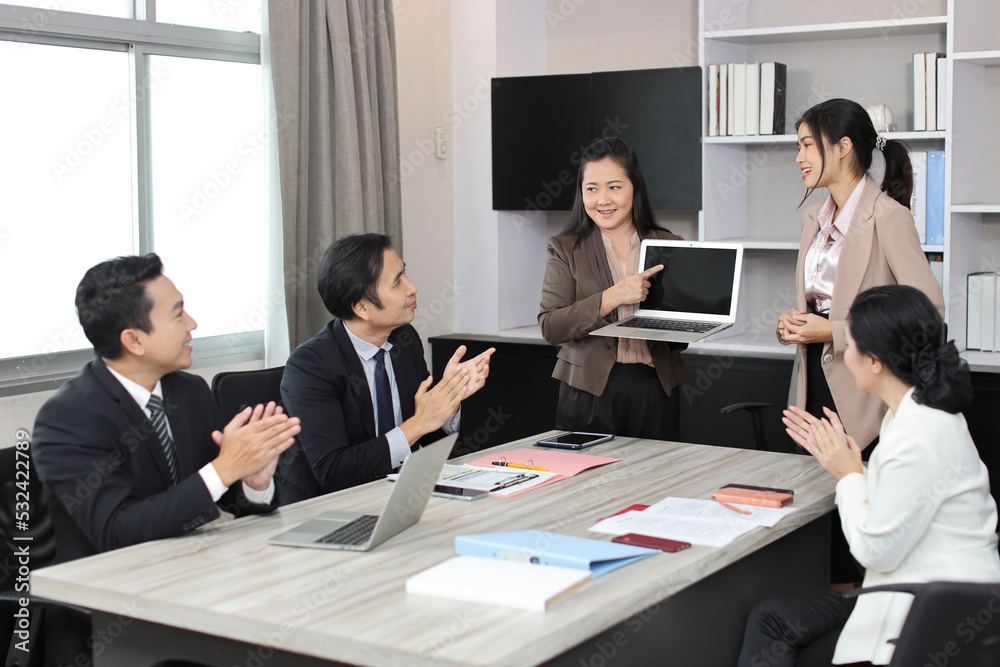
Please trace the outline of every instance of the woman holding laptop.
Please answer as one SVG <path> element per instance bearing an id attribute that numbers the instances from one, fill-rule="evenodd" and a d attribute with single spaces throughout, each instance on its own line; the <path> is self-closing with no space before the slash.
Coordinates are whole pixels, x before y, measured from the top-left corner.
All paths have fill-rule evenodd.
<path id="1" fill-rule="evenodd" d="M 973 399 L 969 368 L 951 341 L 946 342 L 944 326 L 935 305 L 917 288 L 892 284 L 867 290 L 854 301 L 844 333 L 844 362 L 859 391 L 874 395 L 888 408 L 866 471 L 862 464 L 861 444 L 846 432 L 844 423 L 832 409 L 820 419 L 795 406 L 784 412 L 789 434 L 837 480 L 835 499 L 851 552 L 866 569 L 864 586 L 937 581 L 1000 582 L 1000 557 L 997 550 L 997 505 L 990 494 L 990 480 L 960 411 Z M 836 593 L 801 593 L 775 596 L 757 605 L 748 618 L 739 666 L 764 665 L 888 664 L 913 598 L 905 593 L 864 594 L 852 599 Z"/>
<path id="2" fill-rule="evenodd" d="M 668 440 L 679 440 L 679 393 L 675 390 L 690 370 L 680 354 L 685 345 L 621 338 L 589 336 L 590 332 L 630 315 L 649 292 L 651 275 L 663 269 L 660 265 L 638 274 L 640 243 L 643 238 L 681 239 L 656 223 L 636 154 L 624 141 L 616 137 L 596 141 L 584 150 L 578 174 L 576 196 L 569 224 L 562 234 L 548 239 L 548 258 L 538 318 L 545 341 L 560 347 L 553 377 L 561 381 L 556 418 L 556 428 Z"/>

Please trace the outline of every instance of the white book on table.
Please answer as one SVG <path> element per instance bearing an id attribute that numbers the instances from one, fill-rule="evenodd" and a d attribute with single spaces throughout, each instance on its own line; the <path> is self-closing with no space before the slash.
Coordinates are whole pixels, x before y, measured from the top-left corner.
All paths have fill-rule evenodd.
<path id="1" fill-rule="evenodd" d="M 730 119 L 730 115 L 728 111 L 731 98 L 730 77 L 730 72 L 731 68 L 730 64 L 719 64 L 719 136 L 726 136 L 731 135 L 731 130 L 729 125 Z"/>
<path id="2" fill-rule="evenodd" d="M 746 135 L 757 135 L 759 126 L 760 96 L 760 64 L 755 62 L 746 64 Z"/>
<path id="3" fill-rule="evenodd" d="M 995 316 L 997 285 L 997 274 L 989 273 L 984 276 L 982 287 L 981 338 L 983 351 L 996 351 L 995 342 Z"/>
<path id="4" fill-rule="evenodd" d="M 591 571 L 473 556 L 456 556 L 408 578 L 405 587 L 407 593 L 464 601 L 498 605 L 534 611 L 545 611 L 583 586 L 591 580 Z"/>
<path id="5" fill-rule="evenodd" d="M 950 60 L 946 57 L 937 59 L 936 67 L 937 77 L 936 96 L 937 104 L 936 117 L 937 121 L 936 126 L 937 130 L 944 131 L 947 125 L 946 110 L 946 100 L 948 61 Z"/>
<path id="6" fill-rule="evenodd" d="M 914 53 L 912 58 L 913 70 L 913 116 L 914 120 L 913 131 L 924 131 L 927 129 L 926 120 L 926 74 L 925 53 Z"/>
<path id="7" fill-rule="evenodd" d="M 708 97 L 707 101 L 708 111 L 708 129 L 707 136 L 713 137 L 719 135 L 719 65 L 710 63 L 708 75 Z"/>
<path id="8" fill-rule="evenodd" d="M 909 152 L 910 161 L 912 166 L 913 187 L 910 202 L 910 208 L 918 234 L 920 244 L 925 244 L 927 227 L 926 214 L 927 182 L 927 155 L 925 151 Z"/>
<path id="9" fill-rule="evenodd" d="M 733 107 L 734 119 L 734 129 L 733 134 L 736 136 L 746 136 L 746 111 L 747 95 L 746 91 L 747 77 L 747 63 L 736 63 L 734 66 L 734 103 Z"/>

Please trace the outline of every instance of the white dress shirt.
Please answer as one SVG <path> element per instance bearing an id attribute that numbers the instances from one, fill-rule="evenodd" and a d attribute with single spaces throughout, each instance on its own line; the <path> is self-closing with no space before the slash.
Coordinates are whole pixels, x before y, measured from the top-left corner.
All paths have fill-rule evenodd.
<path id="1" fill-rule="evenodd" d="M 117 379 L 149 418 L 151 414 L 147 406 L 151 395 L 155 395 L 163 400 L 161 384 L 158 380 L 152 392 L 142 386 L 119 373 L 109 366 L 106 366 L 112 375 Z M 222 481 L 213 464 L 211 462 L 200 468 L 199 473 L 214 501 L 218 501 L 228 489 Z M 249 502 L 260 504 L 269 504 L 273 498 L 274 492 L 273 478 L 269 483 L 268 488 L 263 491 L 257 491 L 243 482 L 243 492 Z M 168 414 L 167 427 L 173 437 Z"/>
<path id="2" fill-rule="evenodd" d="M 842 247 L 858 204 L 865 187 L 867 176 L 863 176 L 834 220 L 833 215 L 836 206 L 832 196 L 828 196 L 818 213 L 817 219 L 820 228 L 809 249 L 805 259 L 804 270 L 805 297 L 813 312 L 825 314 L 829 313 L 838 263 Z"/>
<path id="3" fill-rule="evenodd" d="M 381 346 L 377 346 L 362 339 L 353 333 L 345 322 L 345 329 L 362 363 L 371 396 L 375 425 L 379 423 L 378 405 L 376 400 L 375 379 L 376 361 L 374 357 L 380 349 L 385 351 L 384 361 L 392 398 L 395 428 L 385 434 L 388 442 L 392 466 L 397 469 L 407 459 L 412 451 L 404 433 L 399 427 L 402 422 L 401 415 L 401 405 L 390 354 L 393 344 L 387 341 Z M 460 408 L 442 425 L 442 430 L 447 434 L 455 433 L 459 429 L 461 409 Z"/>

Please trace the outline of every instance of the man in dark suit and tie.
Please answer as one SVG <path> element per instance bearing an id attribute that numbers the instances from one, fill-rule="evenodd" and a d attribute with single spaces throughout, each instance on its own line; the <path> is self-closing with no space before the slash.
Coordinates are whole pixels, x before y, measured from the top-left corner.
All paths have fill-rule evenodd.
<path id="1" fill-rule="evenodd" d="M 448 363 L 442 379 L 432 388 L 419 335 L 411 325 L 416 307 L 416 286 L 405 276 L 405 266 L 385 234 L 357 234 L 340 238 L 327 249 L 319 268 L 318 288 L 324 303 L 334 317 L 319 333 L 296 349 L 287 360 L 281 386 L 283 402 L 289 413 L 301 419 L 302 429 L 295 444 L 283 458 L 278 478 L 283 505 L 364 483 L 384 476 L 402 464 L 412 449 L 458 429 L 460 402 L 484 385 L 493 348 L 463 363 L 464 346 L 460 346 Z"/>
<path id="2" fill-rule="evenodd" d="M 79 319 L 98 356 L 47 400 L 37 415 L 31 451 L 40 478 L 45 487 L 56 535 L 56 563 L 148 541 L 181 535 L 221 516 L 220 508 L 236 516 L 271 511 L 277 504 L 273 475 L 279 455 L 292 444 L 300 426 L 273 404 L 246 409 L 225 426 L 205 380 L 179 371 L 191 365 L 191 333 L 198 325 L 185 311 L 182 294 L 162 272 L 161 260 L 154 254 L 109 260 L 89 269 L 77 289 L 76 304 Z M 72 664 L 89 653 L 85 643 L 89 628 L 86 619 L 51 608 L 45 615 L 47 664 Z"/>

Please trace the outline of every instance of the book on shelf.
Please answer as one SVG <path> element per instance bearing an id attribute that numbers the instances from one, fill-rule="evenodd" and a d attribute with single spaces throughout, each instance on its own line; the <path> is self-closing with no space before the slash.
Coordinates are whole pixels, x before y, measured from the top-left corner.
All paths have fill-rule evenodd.
<path id="1" fill-rule="evenodd" d="M 936 111 L 936 129 L 943 132 L 946 128 L 947 76 L 949 59 L 946 57 L 941 57 L 937 59 L 936 68 L 937 77 L 936 92 L 936 98 L 937 102 Z"/>
<path id="2" fill-rule="evenodd" d="M 940 286 L 944 289 L 944 278 L 943 257 L 943 253 L 937 252 L 933 252 L 929 253 L 926 253 L 932 273 L 937 280 Z"/>
<path id="3" fill-rule="evenodd" d="M 707 90 L 708 124 L 707 136 L 746 136 L 783 134 L 785 129 L 785 109 L 787 66 L 781 63 L 726 63 L 709 65 Z"/>
<path id="4" fill-rule="evenodd" d="M 912 53 L 913 89 L 913 131 L 945 130 L 945 118 L 947 74 L 947 60 L 944 54 L 935 52 Z"/>
<path id="5" fill-rule="evenodd" d="M 757 135 L 759 130 L 760 89 L 759 85 L 760 79 L 760 68 L 758 63 L 748 63 L 745 65 L 746 71 L 746 108 L 745 131 L 745 135 Z"/>
<path id="6" fill-rule="evenodd" d="M 760 104 L 759 135 L 779 135 L 784 133 L 785 117 L 785 92 L 787 69 L 785 64 L 774 62 L 768 62 L 760 64 Z"/>
<path id="7" fill-rule="evenodd" d="M 736 134 L 735 129 L 735 76 L 736 64 L 730 62 L 727 66 L 727 135 L 732 136 Z"/>
<path id="8" fill-rule="evenodd" d="M 937 71 L 938 59 L 944 57 L 944 54 L 934 52 L 924 53 L 925 59 L 925 85 L 926 89 L 925 100 L 926 107 L 925 112 L 926 130 L 932 131 L 937 129 Z"/>
<path id="9" fill-rule="evenodd" d="M 909 153 L 912 170 L 913 187 L 910 200 L 910 208 L 918 234 L 921 245 L 927 243 L 926 233 L 927 229 L 926 211 L 927 189 L 927 156 L 925 151 L 916 151 Z"/>
<path id="10" fill-rule="evenodd" d="M 997 282 L 997 273 L 991 273 L 985 277 L 982 283 L 982 292 L 981 299 L 982 303 L 981 320 L 981 350 L 986 351 L 996 351 L 995 338 L 995 326 Z"/>
<path id="11" fill-rule="evenodd" d="M 924 131 L 927 129 L 926 118 L 926 87 L 925 54 L 921 53 L 914 53 L 912 57 L 913 83 L 913 131 Z"/>
<path id="12" fill-rule="evenodd" d="M 927 189 L 926 206 L 926 243 L 933 245 L 944 243 L 945 159 L 945 151 L 928 151 L 926 161 L 926 185 Z"/>
<path id="13" fill-rule="evenodd" d="M 734 97 L 732 109 L 734 116 L 734 127 L 733 134 L 737 136 L 746 136 L 747 96 L 746 88 L 747 86 L 747 63 L 737 63 L 733 65 L 735 74 L 734 81 Z"/>
<path id="14" fill-rule="evenodd" d="M 970 350 L 993 351 L 1000 349 L 997 345 L 997 297 L 998 291 L 997 286 L 998 274 L 994 272 L 978 272 L 967 275 L 967 333 L 966 348 Z"/>
<path id="15" fill-rule="evenodd" d="M 709 64 L 708 107 L 709 111 L 708 122 L 708 136 L 714 137 L 719 135 L 719 64 Z"/>

